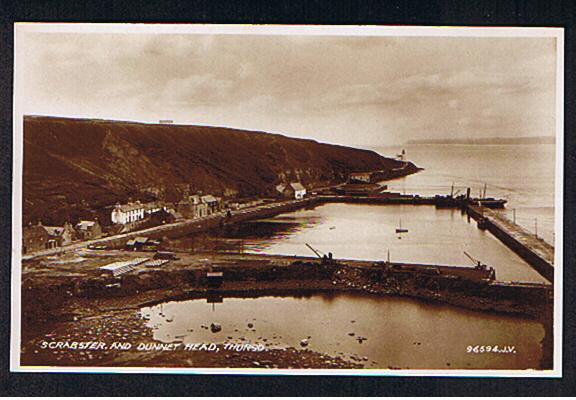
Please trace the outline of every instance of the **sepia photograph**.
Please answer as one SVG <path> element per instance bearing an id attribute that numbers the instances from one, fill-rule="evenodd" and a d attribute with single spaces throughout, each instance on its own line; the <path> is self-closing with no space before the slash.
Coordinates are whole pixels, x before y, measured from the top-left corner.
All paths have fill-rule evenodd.
<path id="1" fill-rule="evenodd" d="M 22 372 L 124 372 L 230 374 L 291 374 L 419 376 L 558 377 L 562 375 L 563 112 L 564 36 L 563 28 L 511 27 L 401 27 L 379 26 L 19 23 L 14 26 L 14 133 L 11 370 Z"/>

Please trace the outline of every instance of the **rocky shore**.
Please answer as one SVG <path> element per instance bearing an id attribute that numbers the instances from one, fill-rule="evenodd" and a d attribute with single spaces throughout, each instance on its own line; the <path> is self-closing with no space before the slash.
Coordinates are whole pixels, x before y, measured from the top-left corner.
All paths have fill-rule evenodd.
<path id="1" fill-rule="evenodd" d="M 26 366 L 141 367 L 204 368 L 254 368 L 311 369 L 357 369 L 365 367 L 359 357 L 357 362 L 316 352 L 308 349 L 291 347 L 275 348 L 265 341 L 259 343 L 261 351 L 239 350 L 231 346 L 251 343 L 239 338 L 222 340 L 217 338 L 213 343 L 217 343 L 217 352 L 200 348 L 196 351 L 187 351 L 180 345 L 178 351 L 164 349 L 157 351 L 141 350 L 148 345 L 158 342 L 154 339 L 152 330 L 141 317 L 138 312 L 142 306 L 181 296 L 182 292 L 169 290 L 155 290 L 133 296 L 109 299 L 71 299 L 58 311 L 54 310 L 50 318 L 27 325 L 23 332 L 21 352 L 21 363 Z M 125 349 L 127 342 L 132 348 Z M 119 347 L 114 348 L 115 342 Z"/>
<path id="2" fill-rule="evenodd" d="M 325 265 L 306 259 L 295 263 L 288 257 L 272 258 L 264 255 L 244 256 L 242 261 L 226 255 L 191 255 L 179 254 L 179 259 L 160 269 L 136 270 L 117 280 L 119 287 L 109 288 L 114 279 L 99 275 L 95 267 L 103 262 L 142 255 L 137 253 L 115 252 L 74 260 L 74 269 L 63 263 L 48 265 L 51 261 L 36 260 L 34 265 L 27 264 L 23 278 L 22 349 L 21 353 L 22 365 L 67 366 L 164 367 L 279 368 L 295 368 L 330 369 L 371 367 L 370 363 L 352 354 L 345 357 L 323 354 L 308 349 L 304 337 L 299 349 L 289 345 L 275 346 L 269 341 L 259 342 L 266 350 L 255 352 L 246 351 L 240 352 L 223 349 L 225 343 L 241 344 L 247 342 L 240 336 L 225 339 L 215 336 L 221 351 L 138 351 L 138 343 L 156 343 L 153 333 L 139 313 L 142 308 L 165 302 L 201 298 L 211 295 L 230 297 L 290 296 L 325 292 L 342 293 L 349 292 L 362 293 L 374 296 L 406 296 L 429 302 L 440 302 L 483 312 L 515 314 L 539 320 L 546 328 L 551 309 L 546 303 L 530 302 L 490 297 L 487 291 L 432 290 L 422 282 L 383 277 L 378 269 L 354 267 L 339 264 Z M 225 272 L 225 282 L 217 289 L 208 288 L 203 278 L 210 263 L 219 265 Z M 45 343 L 104 343 L 106 347 L 95 349 L 51 348 Z M 110 348 L 115 343 L 131 343 L 131 349 Z M 543 345 L 552 337 L 549 327 Z M 71 279 L 72 270 L 78 275 Z"/>

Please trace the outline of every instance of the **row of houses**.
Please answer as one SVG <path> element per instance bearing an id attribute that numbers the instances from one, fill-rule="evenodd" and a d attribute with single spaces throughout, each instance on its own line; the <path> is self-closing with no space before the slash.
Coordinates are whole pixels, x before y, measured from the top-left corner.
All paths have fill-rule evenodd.
<path id="1" fill-rule="evenodd" d="M 186 195 L 176 204 L 166 204 L 153 202 L 145 203 L 138 201 L 123 204 L 117 203 L 113 208 L 110 215 L 112 223 L 119 229 L 126 229 L 132 226 L 138 226 L 147 221 L 152 221 L 156 215 L 165 214 L 173 218 L 182 218 L 191 219 L 205 217 L 231 207 L 225 205 L 222 198 L 211 195 Z M 25 227 L 23 231 L 23 253 L 27 253 L 64 246 L 78 240 L 89 240 L 103 237 L 102 227 L 97 220 L 93 221 L 83 220 L 74 226 L 68 222 L 61 226 L 45 226 L 40 223 Z M 299 181 L 275 186 L 274 196 L 278 198 L 295 199 L 303 199 L 307 193 L 306 188 Z M 117 231 L 111 229 L 112 234 Z"/>
<path id="2" fill-rule="evenodd" d="M 23 228 L 23 245 L 22 252 L 25 254 L 38 251 L 65 246 L 77 240 L 86 240 L 97 239 L 103 236 L 102 228 L 97 220 L 93 221 L 83 220 L 74 226 L 67 222 L 62 226 L 45 226 L 40 222 L 36 225 L 29 225 Z"/>
<path id="3" fill-rule="evenodd" d="M 169 205 L 155 202 L 147 203 L 142 203 L 139 201 L 123 204 L 117 203 L 111 213 L 111 220 L 114 225 L 125 225 L 144 220 L 157 213 L 162 211 L 174 215 L 177 219 L 181 218 L 192 219 L 205 217 L 221 211 L 226 208 L 222 198 L 210 194 L 204 195 L 198 194 L 190 195 L 186 192 L 184 196 L 178 203 Z M 298 199 L 302 199 L 306 194 L 306 188 L 298 182 L 277 185 L 275 189 L 275 197 Z"/>
<path id="4" fill-rule="evenodd" d="M 131 202 L 124 204 L 117 203 L 111 213 L 111 220 L 113 224 L 125 225 L 131 223 L 144 219 L 155 213 L 159 212 L 162 210 L 167 211 L 167 207 L 164 205 L 156 203 L 142 203 L 139 201 Z"/>
<path id="5" fill-rule="evenodd" d="M 116 204 L 111 214 L 111 220 L 114 225 L 127 225 L 132 224 L 149 219 L 159 214 L 169 214 L 174 218 L 178 219 L 183 218 L 200 218 L 210 215 L 223 209 L 223 203 L 221 198 L 210 195 L 185 195 L 183 199 L 176 204 L 168 203 L 170 204 L 152 202 L 150 203 L 142 203 L 138 201 L 125 204 Z"/>

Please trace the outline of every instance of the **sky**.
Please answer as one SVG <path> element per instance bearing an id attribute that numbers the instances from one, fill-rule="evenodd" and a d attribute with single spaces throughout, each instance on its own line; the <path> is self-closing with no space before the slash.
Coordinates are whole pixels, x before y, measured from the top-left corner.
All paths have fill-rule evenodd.
<path id="1" fill-rule="evenodd" d="M 279 133 L 295 137 L 312 138 L 322 142 L 371 147 L 401 144 L 410 139 L 467 138 L 555 135 L 556 38 L 342 36 L 133 33 L 50 33 L 23 30 L 18 32 L 16 41 L 17 71 L 16 91 L 23 114 L 81 117 L 153 122 L 166 118 L 180 124 L 222 126 Z"/>

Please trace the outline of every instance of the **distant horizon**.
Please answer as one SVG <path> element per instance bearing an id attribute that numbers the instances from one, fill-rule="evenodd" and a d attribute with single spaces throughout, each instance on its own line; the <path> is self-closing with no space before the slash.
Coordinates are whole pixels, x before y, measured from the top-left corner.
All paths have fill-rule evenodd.
<path id="1" fill-rule="evenodd" d="M 406 141 L 403 145 L 434 144 L 459 144 L 482 145 L 499 144 L 497 145 L 508 144 L 554 144 L 556 140 L 555 135 L 540 135 L 538 136 L 506 136 L 484 137 L 480 138 L 474 137 L 464 138 L 447 138 L 419 139 Z"/>
<path id="2" fill-rule="evenodd" d="M 55 118 L 79 120 L 88 120 L 108 122 L 129 123 L 151 125 L 165 125 L 216 128 L 246 131 L 246 132 L 263 133 L 279 135 L 295 139 L 311 140 L 320 143 L 364 149 L 389 148 L 400 147 L 409 145 L 432 144 L 473 144 L 478 145 L 491 143 L 481 143 L 491 141 L 516 141 L 544 139 L 551 139 L 555 141 L 555 135 L 519 136 L 497 136 L 481 138 L 465 137 L 455 139 L 447 137 L 430 139 L 423 139 L 409 140 L 402 143 L 378 144 L 369 144 L 341 143 L 318 140 L 312 137 L 304 137 L 294 136 L 287 132 L 275 132 L 251 129 L 240 128 L 231 126 L 215 125 L 209 125 L 190 123 L 181 123 L 174 121 L 170 123 L 157 121 L 144 121 L 124 119 L 118 119 L 99 117 L 99 118 L 80 116 L 50 115 L 37 114 L 24 114 L 23 118 Z M 479 143 L 460 143 L 463 142 L 472 142 L 476 141 Z M 552 143 L 537 143 L 540 144 L 554 144 Z M 498 145 L 503 143 L 494 143 Z"/>

